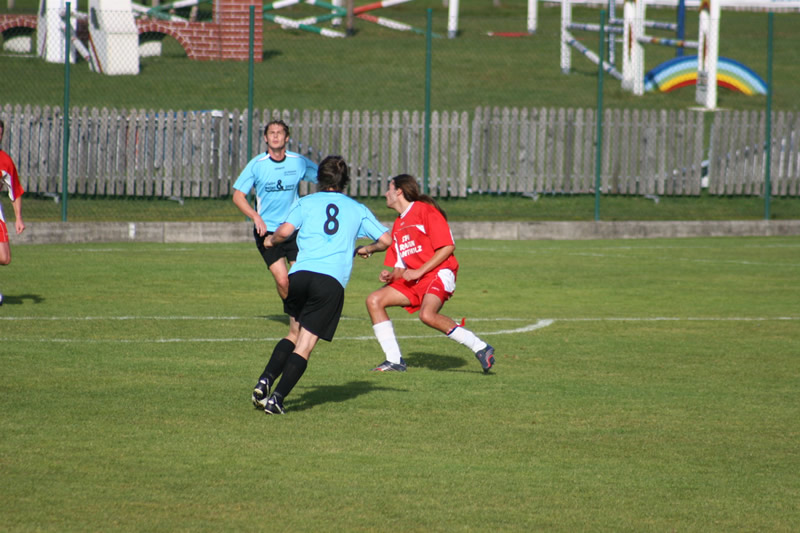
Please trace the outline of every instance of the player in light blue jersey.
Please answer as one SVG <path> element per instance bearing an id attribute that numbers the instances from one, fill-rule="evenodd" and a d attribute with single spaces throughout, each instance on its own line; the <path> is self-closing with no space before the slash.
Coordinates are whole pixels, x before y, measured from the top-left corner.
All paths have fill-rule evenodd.
<path id="1" fill-rule="evenodd" d="M 298 185 L 303 180 L 316 183 L 317 165 L 309 159 L 297 153 L 288 151 L 289 128 L 282 120 L 273 120 L 265 126 L 264 135 L 267 151 L 252 159 L 243 170 L 234 184 L 233 202 L 254 224 L 253 232 L 256 245 L 275 280 L 278 293 L 283 300 L 288 293 L 288 268 L 296 260 L 297 248 L 293 238 L 287 239 L 282 245 L 269 250 L 263 247 L 264 237 L 273 232 L 284 222 L 291 206 L 298 198 Z M 254 188 L 257 203 L 255 211 L 249 204 L 247 195 Z"/>
<path id="2" fill-rule="evenodd" d="M 338 191 L 322 191 L 300 199 L 291 209 L 286 222 L 298 229 L 297 240 L 299 250 L 296 263 L 290 268 L 289 275 L 302 271 L 308 271 L 326 274 L 334 278 L 344 287 L 348 284 L 352 268 L 352 260 L 355 254 L 355 239 L 365 237 L 376 239 L 387 230 L 366 206 Z"/>
<path id="3" fill-rule="evenodd" d="M 298 257 L 289 274 L 289 292 L 284 304 L 284 311 L 299 324 L 299 335 L 291 350 L 278 348 L 286 339 L 279 341 L 253 392 L 253 404 L 269 414 L 284 414 L 283 402 L 305 371 L 310 354 L 319 339 L 331 341 L 339 322 L 344 300 L 344 290 L 349 280 L 354 256 L 356 239 L 364 237 L 375 240 L 370 246 L 372 251 L 386 250 L 392 241 L 388 229 L 379 222 L 367 207 L 343 194 L 350 178 L 346 162 L 339 156 L 329 156 L 319 165 L 318 192 L 300 199 L 292 207 L 285 222 L 273 234 L 266 237 L 264 245 L 268 248 L 279 244 L 297 231 Z M 279 381 L 271 395 L 269 391 L 279 376 Z"/>

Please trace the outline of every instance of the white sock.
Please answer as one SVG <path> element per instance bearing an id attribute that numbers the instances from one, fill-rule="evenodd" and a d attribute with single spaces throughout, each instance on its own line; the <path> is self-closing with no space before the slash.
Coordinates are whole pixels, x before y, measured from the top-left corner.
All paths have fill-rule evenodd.
<path id="1" fill-rule="evenodd" d="M 401 361 L 401 352 L 394 333 L 392 321 L 389 320 L 373 325 L 373 330 L 378 341 L 386 356 L 386 359 L 392 363 L 399 364 Z"/>
<path id="2" fill-rule="evenodd" d="M 461 326 L 457 326 L 447 334 L 448 337 L 466 346 L 476 353 L 486 347 L 487 343 L 478 338 L 475 334 Z"/>

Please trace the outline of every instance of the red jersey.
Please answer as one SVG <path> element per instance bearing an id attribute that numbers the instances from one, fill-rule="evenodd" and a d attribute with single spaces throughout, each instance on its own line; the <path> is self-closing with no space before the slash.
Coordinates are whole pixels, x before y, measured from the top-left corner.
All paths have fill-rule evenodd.
<path id="1" fill-rule="evenodd" d="M 19 181 L 16 167 L 10 156 L 4 151 L 0 149 L 0 192 L 5 187 L 8 191 L 9 198 L 13 201 L 24 193 L 24 191 Z M 5 221 L 2 210 L 0 207 L 0 221 Z"/>
<path id="2" fill-rule="evenodd" d="M 445 246 L 454 245 L 454 240 L 449 225 L 443 215 L 433 206 L 424 202 L 418 201 L 412 203 L 407 210 L 396 219 L 392 228 L 393 246 L 387 250 L 384 266 L 411 269 L 418 269 L 427 261 L 432 258 L 436 250 Z M 459 266 L 455 256 L 451 255 L 435 268 L 432 272 L 444 269 L 449 269 L 456 273 Z"/>

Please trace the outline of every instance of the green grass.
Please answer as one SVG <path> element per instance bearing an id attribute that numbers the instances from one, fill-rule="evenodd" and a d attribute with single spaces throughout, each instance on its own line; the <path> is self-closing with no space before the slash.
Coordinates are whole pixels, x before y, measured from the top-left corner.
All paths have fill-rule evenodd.
<path id="1" fill-rule="evenodd" d="M 499 9 L 486 0 L 461 1 L 458 39 L 433 39 L 431 103 L 434 110 L 473 110 L 476 106 L 557 107 L 596 107 L 596 67 L 577 52 L 573 53 L 573 73 L 567 77 L 560 72 L 559 54 L 560 7 L 542 3 L 539 8 L 539 28 L 536 35 L 519 38 L 488 37 L 487 32 L 525 32 L 527 11 L 525 1 L 503 2 Z M 275 24 L 264 22 L 263 60 L 254 66 L 254 106 L 260 109 L 423 110 L 425 103 L 425 37 L 415 33 L 394 31 L 359 20 L 355 37 L 348 39 L 329 39 L 309 32 L 280 30 Z M 143 58 L 138 76 L 104 76 L 90 72 L 85 61 L 71 67 L 70 100 L 72 106 L 191 110 L 247 108 L 248 66 L 246 62 L 201 62 L 188 60 L 177 40 L 166 38 L 162 57 Z M 45 63 L 39 59 L 6 54 L 1 59 L 4 73 L 0 80 L 0 104 L 63 105 L 64 65 Z M 726 10 L 722 13 L 720 55 L 741 61 L 767 79 L 767 14 Z M 775 15 L 773 109 L 798 111 L 796 88 L 800 82 L 800 34 L 796 30 L 800 13 Z M 608 78 L 605 84 L 604 103 L 606 107 L 683 109 L 694 106 L 694 89 L 636 97 L 621 90 L 618 81 Z M 433 31 L 446 36 L 447 8 L 438 0 L 418 0 L 383 10 L 380 14 L 424 29 L 427 9 L 433 9 Z M 720 108 L 764 110 L 765 96 L 747 96 L 722 89 L 718 92 Z M 648 46 L 646 68 L 650 69 L 675 55 L 672 48 Z M 575 8 L 574 21 L 599 22 L 599 9 Z M 295 19 L 322 12 L 317 8 L 298 6 L 280 13 Z M 648 9 L 648 19 L 675 21 L 674 9 Z M 697 39 L 697 12 L 688 11 L 686 38 Z M 591 49 L 597 49 L 597 34 L 576 31 L 576 37 Z M 18 11 L 35 13 L 38 3 L 33 0 L 17 0 Z"/>
<path id="2" fill-rule="evenodd" d="M 484 376 L 470 351 L 445 339 L 399 309 L 392 314 L 409 369 L 405 374 L 376 375 L 367 371 L 382 358 L 364 309 L 364 297 L 376 287 L 381 260 L 356 261 L 337 338 L 316 348 L 307 372 L 286 403 L 287 416 L 268 418 L 250 407 L 249 391 L 286 324 L 271 279 L 251 245 L 126 244 L 18 245 L 0 286 L 7 300 L 0 310 L 3 379 L 0 383 L 0 530 L 9 531 L 413 531 L 796 531 L 799 526 L 800 361 L 798 357 L 799 239 L 795 237 L 611 241 L 460 241 L 457 252 L 461 265 L 457 294 L 444 308 L 498 348 L 496 371 Z"/>
<path id="3" fill-rule="evenodd" d="M 704 195 L 697 197 L 661 197 L 655 200 L 637 196 L 603 196 L 600 201 L 600 218 L 607 221 L 622 220 L 756 220 L 765 218 L 765 200 L 759 197 L 715 197 Z M 182 205 L 176 201 L 156 199 L 76 198 L 68 199 L 68 221 L 75 222 L 97 221 L 135 221 L 139 222 L 174 221 L 235 222 L 245 220 L 229 199 L 186 199 Z M 529 197 L 514 195 L 471 195 L 464 199 L 439 199 L 440 203 L 451 221 L 594 221 L 594 195 L 566 196 L 542 195 L 535 200 Z M 49 198 L 26 195 L 23 199 L 23 217 L 26 222 L 62 221 L 62 205 Z M 773 197 L 770 202 L 770 218 L 777 220 L 800 219 L 800 199 Z M 385 205 L 385 199 L 381 198 L 360 198 L 382 220 L 391 219 L 394 215 Z M 6 213 L 13 213 L 10 203 L 4 196 L 1 200 Z"/>

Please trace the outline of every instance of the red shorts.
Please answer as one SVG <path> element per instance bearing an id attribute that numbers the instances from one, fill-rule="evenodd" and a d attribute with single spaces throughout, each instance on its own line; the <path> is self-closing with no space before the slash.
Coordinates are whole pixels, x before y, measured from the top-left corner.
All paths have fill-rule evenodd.
<path id="1" fill-rule="evenodd" d="M 454 272 L 449 269 L 443 269 L 427 274 L 417 281 L 408 281 L 401 279 L 392 282 L 389 286 L 405 295 L 412 304 L 403 307 L 410 313 L 414 313 L 420 309 L 423 297 L 427 294 L 432 294 L 438 297 L 443 303 L 450 299 L 454 293 L 456 276 Z"/>
<path id="2" fill-rule="evenodd" d="M 9 241 L 9 237 L 6 224 L 4 221 L 0 220 L 0 243 L 8 243 Z"/>

